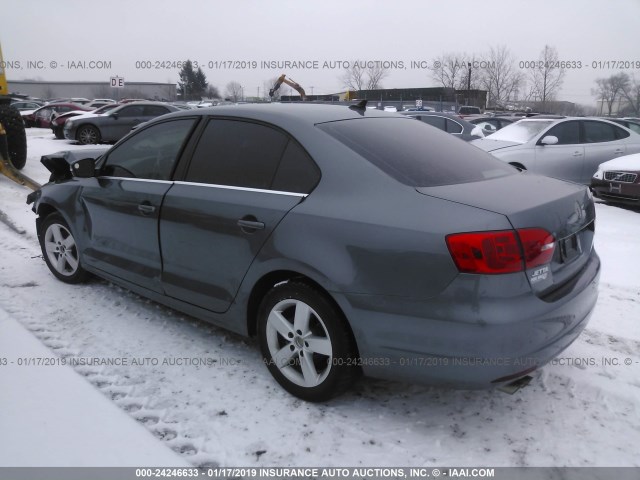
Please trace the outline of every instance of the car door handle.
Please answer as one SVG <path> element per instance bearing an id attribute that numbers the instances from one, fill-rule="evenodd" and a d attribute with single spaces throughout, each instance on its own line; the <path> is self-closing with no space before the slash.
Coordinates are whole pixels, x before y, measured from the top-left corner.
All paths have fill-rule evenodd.
<path id="1" fill-rule="evenodd" d="M 574 152 L 573 156 L 575 157 L 580 156 L 582 156 L 582 152 L 578 151 Z"/>
<path id="2" fill-rule="evenodd" d="M 251 220 L 244 218 L 239 220 L 238 220 L 237 224 L 241 229 L 245 230 L 261 230 L 265 228 L 265 224 L 256 220 Z"/>
<path id="3" fill-rule="evenodd" d="M 142 214 L 147 215 L 154 213 L 156 209 L 156 207 L 147 202 L 138 205 L 138 209 Z"/>
<path id="4" fill-rule="evenodd" d="M 616 154 L 623 154 L 624 152 L 625 151 L 621 149 L 617 149 L 613 152 Z"/>

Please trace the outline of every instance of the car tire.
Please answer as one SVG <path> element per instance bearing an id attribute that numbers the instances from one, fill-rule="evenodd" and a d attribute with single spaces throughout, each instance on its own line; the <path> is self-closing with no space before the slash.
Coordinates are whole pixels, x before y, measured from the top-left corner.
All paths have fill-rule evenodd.
<path id="1" fill-rule="evenodd" d="M 79 143 L 83 145 L 95 144 L 100 143 L 101 137 L 99 130 L 95 127 L 91 125 L 85 125 L 78 129 L 76 137 Z"/>
<path id="2" fill-rule="evenodd" d="M 82 267 L 79 250 L 74 237 L 68 225 L 59 213 L 52 213 L 45 218 L 41 226 L 39 239 L 43 256 L 48 267 L 55 277 L 64 282 L 72 284 L 80 283 L 86 280 L 88 276 L 88 272 Z"/>
<path id="3" fill-rule="evenodd" d="M 25 166 L 27 158 L 27 143 L 25 129 L 23 120 L 18 110 L 8 105 L 0 105 L 0 122 L 6 131 L 7 137 L 7 144 L 9 156 L 9 160 L 14 167 L 19 170 Z"/>
<path id="4" fill-rule="evenodd" d="M 326 296 L 307 284 L 295 281 L 283 283 L 274 287 L 265 295 L 258 312 L 258 332 L 260 345 L 264 361 L 275 380 L 289 393 L 303 400 L 314 402 L 322 402 L 342 393 L 353 384 L 360 372 L 356 356 L 357 350 L 352 333 L 341 311 Z"/>
<path id="5" fill-rule="evenodd" d="M 63 139 L 65 138 L 64 135 L 63 127 L 58 127 L 54 129 L 54 134 L 57 139 Z"/>

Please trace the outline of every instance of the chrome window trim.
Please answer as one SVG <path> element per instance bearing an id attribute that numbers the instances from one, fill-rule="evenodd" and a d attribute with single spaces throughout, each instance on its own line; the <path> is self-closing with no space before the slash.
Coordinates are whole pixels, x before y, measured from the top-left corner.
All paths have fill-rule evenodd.
<path id="1" fill-rule="evenodd" d="M 98 179 L 119 180 L 124 180 L 140 182 L 171 184 L 175 182 L 168 180 L 151 179 L 135 178 L 127 177 L 107 176 L 99 176 Z"/>
<path id="2" fill-rule="evenodd" d="M 119 180 L 123 180 L 139 182 L 144 182 L 181 185 L 187 185 L 233 190 L 244 191 L 258 193 L 264 193 L 291 196 L 305 198 L 309 195 L 307 194 L 292 192 L 271 190 L 227 185 L 223 185 L 203 183 L 180 181 L 173 181 L 149 179 L 109 176 L 101 176 L 97 179 Z"/>
<path id="3" fill-rule="evenodd" d="M 304 198 L 308 196 L 308 194 L 298 193 L 294 192 L 280 191 L 264 189 L 259 189 L 255 188 L 226 185 L 193 182 L 181 181 L 175 181 L 174 183 L 178 185 L 190 185 L 223 189 L 244 191 L 258 193 L 263 193 L 283 195 L 299 197 Z"/>

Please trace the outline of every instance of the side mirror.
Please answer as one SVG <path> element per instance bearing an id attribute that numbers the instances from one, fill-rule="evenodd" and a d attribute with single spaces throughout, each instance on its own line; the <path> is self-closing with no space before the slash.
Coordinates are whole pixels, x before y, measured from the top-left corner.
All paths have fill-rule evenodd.
<path id="1" fill-rule="evenodd" d="M 115 119 L 117 120 L 119 116 L 117 112 L 113 112 L 115 113 L 111 113 L 111 116 Z"/>
<path id="2" fill-rule="evenodd" d="M 540 142 L 541 145 L 554 145 L 558 143 L 558 138 L 555 136 L 548 135 L 543 138 L 542 139 Z"/>
<path id="3" fill-rule="evenodd" d="M 95 170 L 96 166 L 95 163 L 95 159 L 91 158 L 86 158 L 77 161 L 73 163 L 71 169 L 74 176 L 80 178 L 90 178 L 95 176 Z"/>

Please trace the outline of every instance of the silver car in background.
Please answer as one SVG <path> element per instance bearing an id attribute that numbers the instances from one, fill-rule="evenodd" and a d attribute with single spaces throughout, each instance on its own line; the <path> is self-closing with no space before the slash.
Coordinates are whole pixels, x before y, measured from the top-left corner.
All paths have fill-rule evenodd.
<path id="1" fill-rule="evenodd" d="M 568 117 L 559 119 L 547 118 L 527 118 L 505 127 L 493 134 L 471 143 L 501 160 L 523 170 L 529 170 L 548 176 L 588 185 L 600 164 L 619 156 L 640 152 L 640 135 L 610 121 L 601 119 Z"/>

